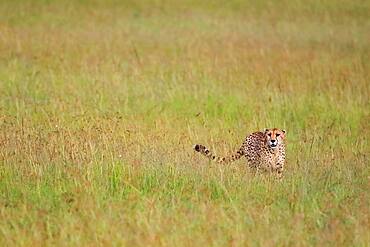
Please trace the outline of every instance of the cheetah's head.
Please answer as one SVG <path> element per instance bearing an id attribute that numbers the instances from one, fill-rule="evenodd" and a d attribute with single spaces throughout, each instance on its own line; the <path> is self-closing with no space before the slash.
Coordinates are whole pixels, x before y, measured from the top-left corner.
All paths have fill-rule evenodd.
<path id="1" fill-rule="evenodd" d="M 285 130 L 282 130 L 275 128 L 271 129 L 265 129 L 265 132 L 267 144 L 269 147 L 274 148 L 278 147 L 284 141 L 286 132 Z"/>

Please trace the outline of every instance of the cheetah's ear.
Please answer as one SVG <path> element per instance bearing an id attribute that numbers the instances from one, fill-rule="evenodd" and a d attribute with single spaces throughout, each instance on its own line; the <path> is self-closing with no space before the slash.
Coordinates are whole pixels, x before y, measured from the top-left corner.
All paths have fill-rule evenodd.
<path id="1" fill-rule="evenodd" d="M 264 131 L 264 133 L 266 133 L 270 130 L 266 128 L 265 128 Z"/>
<path id="2" fill-rule="evenodd" d="M 285 138 L 286 134 L 286 130 L 283 129 L 282 131 L 283 133 L 283 138 Z"/>

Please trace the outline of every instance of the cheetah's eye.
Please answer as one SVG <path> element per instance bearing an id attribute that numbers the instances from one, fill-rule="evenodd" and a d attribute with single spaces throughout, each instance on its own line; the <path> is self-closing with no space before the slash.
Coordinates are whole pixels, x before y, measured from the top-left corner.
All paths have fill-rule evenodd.
<path id="1" fill-rule="evenodd" d="M 277 137 L 281 135 L 277 133 L 276 136 Z"/>
<path id="2" fill-rule="evenodd" d="M 270 133 L 267 135 L 271 137 L 271 133 Z"/>

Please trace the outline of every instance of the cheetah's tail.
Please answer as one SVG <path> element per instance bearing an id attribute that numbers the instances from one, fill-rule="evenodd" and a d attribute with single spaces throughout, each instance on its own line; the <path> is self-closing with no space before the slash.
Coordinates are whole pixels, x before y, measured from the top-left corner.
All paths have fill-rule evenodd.
<path id="1" fill-rule="evenodd" d="M 225 157 L 220 157 L 213 154 L 208 148 L 203 145 L 199 144 L 197 144 L 193 146 L 193 149 L 197 152 L 198 152 L 212 160 L 213 160 L 218 163 L 223 164 L 225 164 L 230 163 L 239 159 L 243 156 L 244 153 L 242 149 L 241 148 L 233 154 L 229 156 Z"/>

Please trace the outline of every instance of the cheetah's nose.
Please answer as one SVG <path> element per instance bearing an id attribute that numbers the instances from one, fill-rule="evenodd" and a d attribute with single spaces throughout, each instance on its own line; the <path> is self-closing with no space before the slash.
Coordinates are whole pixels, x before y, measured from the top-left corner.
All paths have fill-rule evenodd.
<path id="1" fill-rule="evenodd" d="M 271 143 L 275 143 L 276 140 L 271 140 Z"/>

